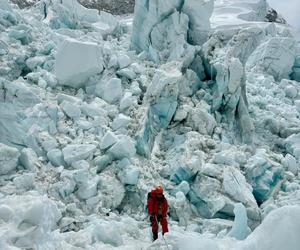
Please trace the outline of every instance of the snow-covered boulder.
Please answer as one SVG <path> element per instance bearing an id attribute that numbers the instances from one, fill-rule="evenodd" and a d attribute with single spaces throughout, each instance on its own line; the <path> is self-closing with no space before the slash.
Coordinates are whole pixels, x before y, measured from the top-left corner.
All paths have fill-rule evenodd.
<path id="1" fill-rule="evenodd" d="M 121 114 L 120 114 L 113 120 L 112 124 L 112 128 L 114 131 L 124 128 L 126 129 L 129 124 L 131 120 L 131 118 L 125 115 Z"/>
<path id="2" fill-rule="evenodd" d="M 69 145 L 62 149 L 64 160 L 67 164 L 71 165 L 73 162 L 89 158 L 91 156 L 92 156 L 96 149 L 96 146 L 92 144 L 72 144 L 74 145 Z"/>
<path id="3" fill-rule="evenodd" d="M 35 188 L 35 178 L 37 176 L 33 173 L 25 173 L 21 175 L 16 177 L 13 179 L 13 183 L 18 190 L 26 191 L 31 190 Z"/>
<path id="4" fill-rule="evenodd" d="M 113 157 L 113 158 L 121 160 L 121 159 L 126 158 L 130 158 L 134 156 L 136 152 L 135 145 L 134 141 L 128 136 L 122 136 L 119 139 L 108 151 Z"/>
<path id="5" fill-rule="evenodd" d="M 123 112 L 130 108 L 135 106 L 137 105 L 137 101 L 136 97 L 133 96 L 131 92 L 125 92 L 124 96 L 123 97 L 120 101 L 120 103 L 119 107 L 121 112 Z"/>
<path id="6" fill-rule="evenodd" d="M 0 175 L 4 175 L 16 169 L 17 167 L 20 154 L 19 150 L 15 148 L 8 146 L 4 144 L 0 143 Z"/>
<path id="7" fill-rule="evenodd" d="M 122 184 L 123 183 L 125 185 L 136 185 L 139 179 L 140 171 L 135 167 L 129 166 L 122 170 L 118 173 L 118 176 Z"/>
<path id="8" fill-rule="evenodd" d="M 126 54 L 119 54 L 118 57 L 118 65 L 120 69 L 122 69 L 128 67 L 132 62 L 131 58 Z"/>
<path id="9" fill-rule="evenodd" d="M 63 101 L 60 106 L 62 107 L 62 109 L 64 112 L 68 117 L 73 119 L 76 120 L 80 118 L 81 112 L 80 108 L 75 104 L 67 101 Z"/>
<path id="10" fill-rule="evenodd" d="M 57 148 L 51 150 L 47 153 L 47 157 L 51 163 L 53 165 L 57 167 L 61 166 L 65 166 L 66 164 L 64 160 L 63 154 L 61 150 Z"/>
<path id="11" fill-rule="evenodd" d="M 96 178 L 91 179 L 85 182 L 81 182 L 77 191 L 76 194 L 77 195 L 79 199 L 85 200 L 97 195 L 97 190 L 98 180 L 99 180 L 96 176 Z"/>
<path id="12" fill-rule="evenodd" d="M 119 101 L 122 96 L 122 84 L 121 79 L 117 78 L 112 78 L 103 84 L 101 83 L 97 86 L 95 91 L 96 95 L 100 97 L 107 102 L 111 104 L 115 103 L 115 102 Z"/>
<path id="13" fill-rule="evenodd" d="M 102 150 L 104 150 L 110 147 L 118 141 L 116 140 L 118 140 L 116 136 L 113 132 L 109 131 L 107 131 L 105 135 L 103 137 L 101 141 L 100 148 Z"/>
<path id="14" fill-rule="evenodd" d="M 35 172 L 37 167 L 39 166 L 39 160 L 35 152 L 30 148 L 24 148 L 23 150 L 22 148 L 21 154 L 19 160 L 21 164 L 25 167 L 25 169 Z"/>
<path id="15" fill-rule="evenodd" d="M 133 80 L 136 78 L 137 74 L 135 73 L 133 69 L 129 68 L 124 68 L 120 70 L 115 73 L 121 78 L 125 78 L 132 81 Z"/>
<path id="16" fill-rule="evenodd" d="M 73 39 L 66 39 L 61 45 L 58 50 L 56 55 L 55 64 L 55 73 L 58 80 L 60 84 L 76 88 L 84 87 L 87 80 L 92 76 L 98 73 L 101 73 L 103 69 L 103 65 L 102 52 L 100 47 L 96 43 L 88 42 L 83 42 Z"/>

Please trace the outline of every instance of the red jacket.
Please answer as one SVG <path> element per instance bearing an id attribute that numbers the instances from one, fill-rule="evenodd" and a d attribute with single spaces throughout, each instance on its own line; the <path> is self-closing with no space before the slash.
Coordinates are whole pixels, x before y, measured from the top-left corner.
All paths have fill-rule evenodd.
<path id="1" fill-rule="evenodd" d="M 148 211 L 149 215 L 155 214 L 156 215 L 162 215 L 162 217 L 166 217 L 167 216 L 168 204 L 166 198 L 163 196 L 162 200 L 160 201 L 156 198 L 156 194 L 154 191 L 150 191 L 152 192 L 148 193 L 148 203 L 147 201 Z"/>

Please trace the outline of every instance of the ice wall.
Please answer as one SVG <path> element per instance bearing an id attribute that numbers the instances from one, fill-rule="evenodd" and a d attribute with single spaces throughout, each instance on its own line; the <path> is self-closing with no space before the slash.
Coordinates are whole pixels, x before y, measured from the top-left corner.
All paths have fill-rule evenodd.
<path id="1" fill-rule="evenodd" d="M 162 66 L 156 73 L 153 79 L 151 84 L 148 88 L 146 95 L 148 106 L 146 114 L 140 130 L 137 136 L 137 145 L 136 145 L 138 153 L 147 157 L 150 157 L 154 143 L 156 137 L 160 131 L 168 126 L 176 110 L 178 101 L 177 100 L 179 92 L 179 82 L 182 78 L 182 74 L 178 68 L 180 66 L 176 63 L 170 63 Z"/>
<path id="2" fill-rule="evenodd" d="M 185 55 L 192 48 L 187 44 L 187 40 L 194 44 L 202 44 L 210 27 L 209 19 L 213 9 L 213 1 L 206 1 L 182 0 L 178 1 L 172 0 L 162 1 L 164 2 L 149 0 L 138 0 L 135 5 L 133 29 L 131 41 L 132 48 L 139 52 L 144 51 L 149 53 L 151 59 L 176 60 Z"/>

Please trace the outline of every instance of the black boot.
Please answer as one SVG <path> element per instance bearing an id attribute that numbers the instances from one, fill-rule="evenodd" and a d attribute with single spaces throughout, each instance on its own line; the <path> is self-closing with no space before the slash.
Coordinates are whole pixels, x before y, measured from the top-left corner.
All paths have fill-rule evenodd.
<path id="1" fill-rule="evenodd" d="M 158 232 L 153 232 L 153 240 L 154 242 L 157 238 L 158 240 Z"/>

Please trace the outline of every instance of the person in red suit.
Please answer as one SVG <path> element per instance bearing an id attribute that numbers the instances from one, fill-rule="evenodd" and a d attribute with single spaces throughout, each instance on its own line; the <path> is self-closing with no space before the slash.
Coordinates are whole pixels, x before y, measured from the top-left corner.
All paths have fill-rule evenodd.
<path id="1" fill-rule="evenodd" d="M 148 213 L 150 216 L 150 220 L 152 228 L 153 237 L 153 241 L 155 241 L 158 237 L 158 223 L 160 223 L 162 227 L 162 233 L 163 235 L 168 232 L 167 212 L 168 208 L 168 203 L 163 193 L 164 189 L 160 186 L 155 187 L 152 191 L 148 193 L 148 200 L 147 205 L 148 209 Z"/>

